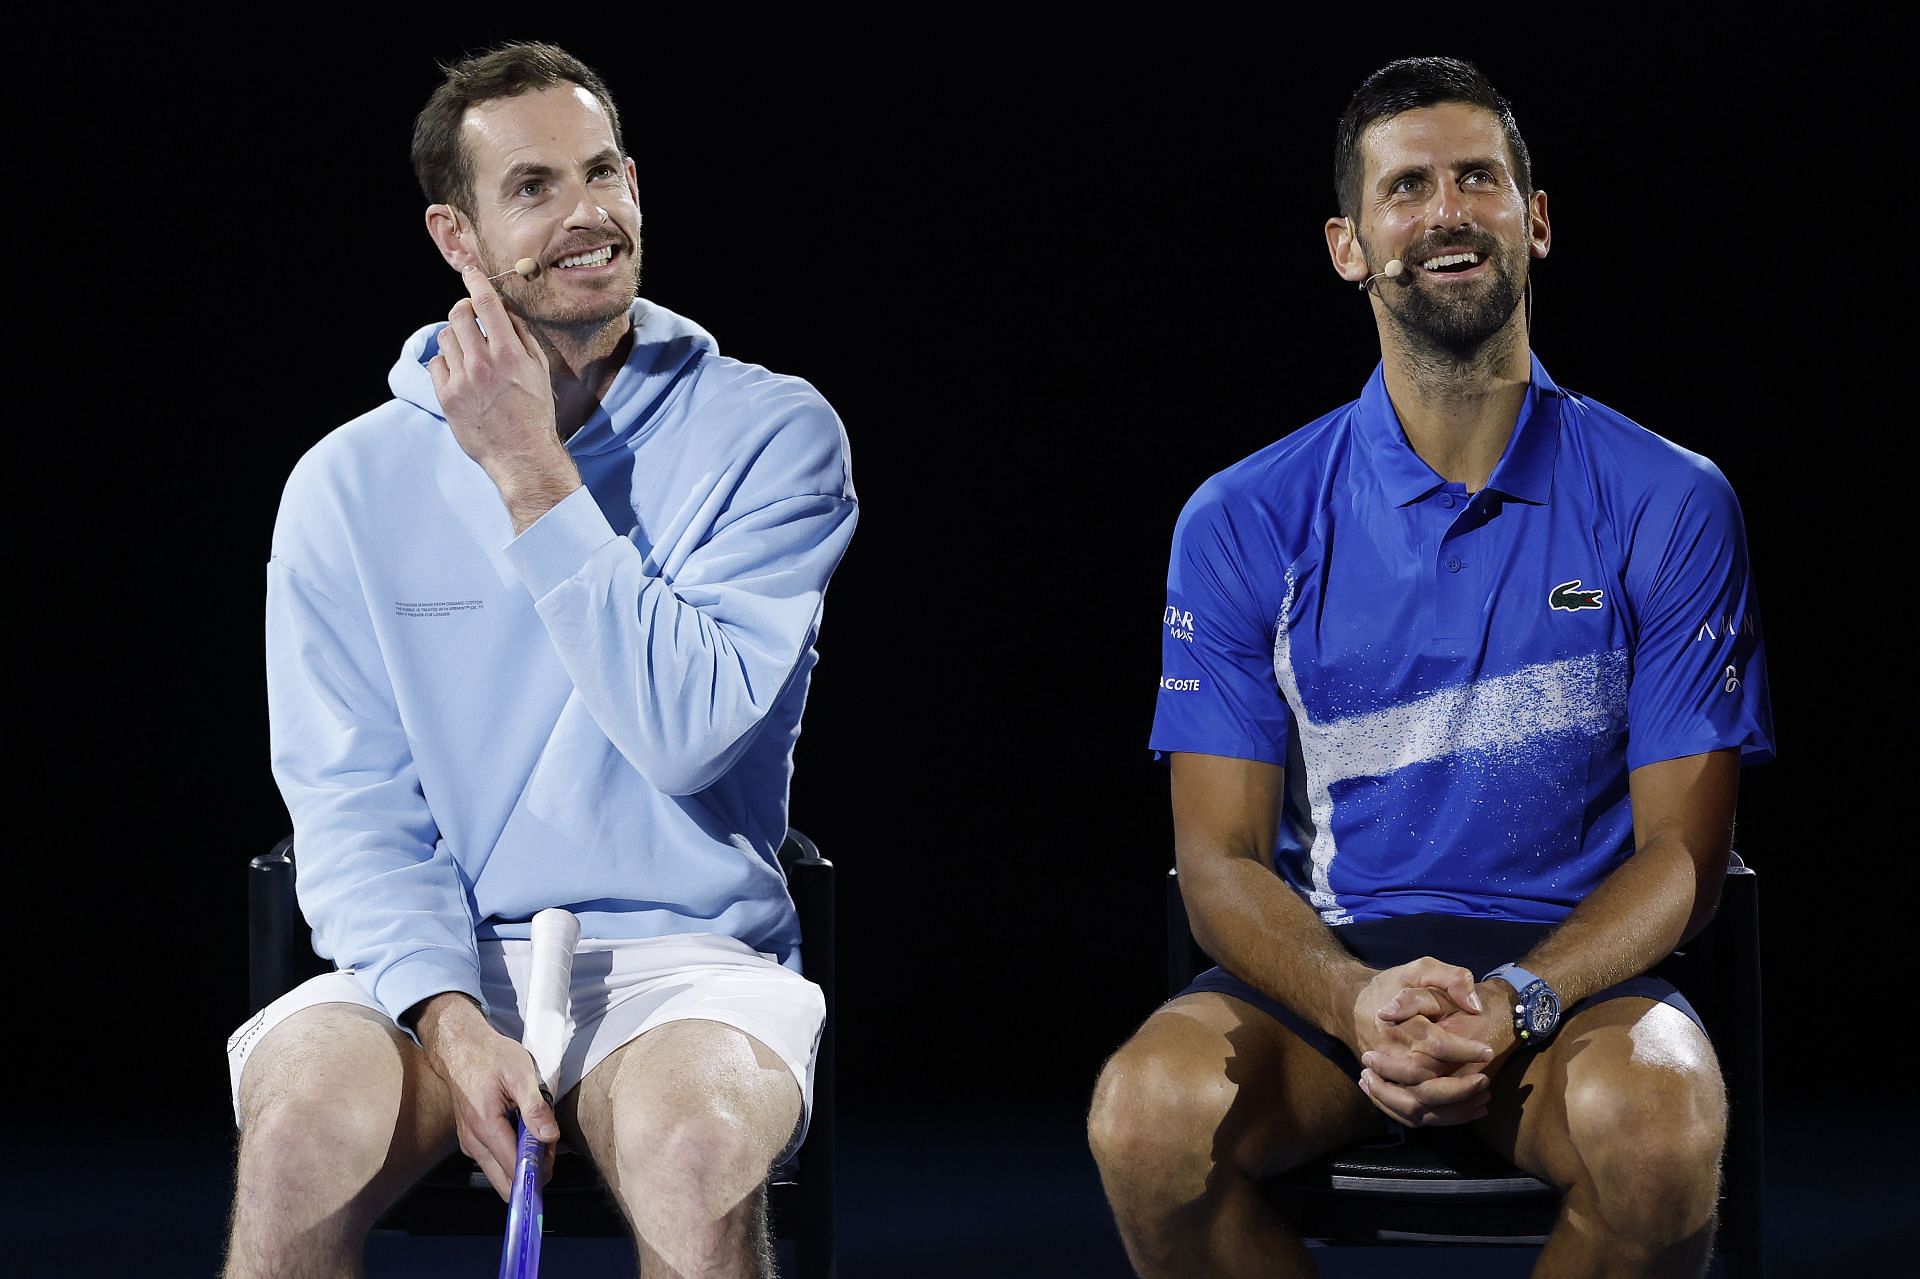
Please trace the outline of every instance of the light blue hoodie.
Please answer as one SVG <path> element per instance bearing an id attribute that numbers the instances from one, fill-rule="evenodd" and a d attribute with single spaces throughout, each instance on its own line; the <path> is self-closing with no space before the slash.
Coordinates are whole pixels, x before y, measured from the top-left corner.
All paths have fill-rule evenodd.
<path id="1" fill-rule="evenodd" d="M 322 955 L 357 973 L 371 995 L 395 1018 L 421 999 L 450 990 L 481 998 L 475 938 L 526 937 L 532 913 L 559 904 L 577 913 L 585 936 L 616 938 L 717 931 L 798 967 L 798 923 L 775 857 L 786 828 L 788 784 L 826 587 L 857 522 L 846 439 L 837 416 L 809 384 L 719 355 L 710 334 L 644 299 L 634 304 L 635 346 L 597 412 L 567 443 L 585 484 L 516 538 L 496 487 L 450 435 L 426 371 L 441 324 L 414 333 L 389 376 L 395 399 L 330 433 L 299 461 L 283 493 L 268 570 L 267 648 L 273 770 L 296 828 L 298 898 Z"/>

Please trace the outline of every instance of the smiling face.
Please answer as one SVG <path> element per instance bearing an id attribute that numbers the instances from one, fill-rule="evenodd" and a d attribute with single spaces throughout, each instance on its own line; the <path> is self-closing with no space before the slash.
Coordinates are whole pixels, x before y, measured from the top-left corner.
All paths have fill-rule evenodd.
<path id="1" fill-rule="evenodd" d="M 451 263 L 463 267 L 465 253 L 489 276 L 511 271 L 520 258 L 532 258 L 539 267 L 529 279 L 511 273 L 495 285 L 512 308 L 534 324 L 581 332 L 622 321 L 637 294 L 640 262 L 641 224 L 633 165 L 620 153 L 605 113 L 588 89 L 565 84 L 482 103 L 467 110 L 461 134 L 472 176 L 473 210 L 447 212 L 434 236 Z"/>
<path id="2" fill-rule="evenodd" d="M 1397 258 L 1406 266 L 1398 278 L 1377 284 L 1376 296 L 1394 323 L 1458 359 L 1471 355 L 1516 318 L 1527 279 L 1530 256 L 1545 256 L 1549 240 L 1545 193 L 1521 191 L 1498 117 L 1485 109 L 1460 103 L 1443 103 L 1379 119 L 1362 134 L 1363 177 L 1356 226 L 1348 226 L 1343 237 L 1329 224 L 1336 266 L 1347 279 L 1364 279 Z"/>

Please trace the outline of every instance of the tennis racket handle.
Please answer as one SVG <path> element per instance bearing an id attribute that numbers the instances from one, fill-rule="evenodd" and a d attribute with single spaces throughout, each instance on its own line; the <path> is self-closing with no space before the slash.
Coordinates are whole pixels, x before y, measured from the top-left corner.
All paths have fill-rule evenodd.
<path id="1" fill-rule="evenodd" d="M 541 911 L 531 921 L 531 964 L 526 1018 L 522 1042 L 534 1059 L 542 1083 L 552 1089 L 566 1040 L 574 950 L 579 936 L 579 922 L 569 911 L 555 908 Z"/>
<path id="2" fill-rule="evenodd" d="M 569 1001 L 569 986 L 574 952 L 578 943 L 580 928 L 577 918 L 569 911 L 557 907 L 539 911 L 531 920 L 532 977 L 534 984 L 530 994 L 530 1003 L 535 1006 L 546 1005 L 564 1009 Z"/>

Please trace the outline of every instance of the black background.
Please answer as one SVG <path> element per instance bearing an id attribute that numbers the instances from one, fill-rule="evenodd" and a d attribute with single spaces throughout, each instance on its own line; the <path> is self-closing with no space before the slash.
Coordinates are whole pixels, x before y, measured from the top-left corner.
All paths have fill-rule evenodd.
<path id="1" fill-rule="evenodd" d="M 223 1038 L 245 1015 L 243 867 L 287 826 L 267 768 L 261 631 L 266 547 L 282 480 L 301 453 L 336 424 L 379 403 L 400 341 L 460 295 L 425 236 L 406 141 L 441 60 L 509 37 L 558 39 L 602 71 L 622 108 L 646 214 L 648 296 L 701 322 L 729 354 L 811 379 L 847 423 L 862 522 L 830 594 L 791 812 L 841 870 L 842 1102 L 848 1112 L 1075 1113 L 1104 1057 L 1153 1006 L 1161 987 L 1160 876 L 1171 855 L 1165 771 L 1148 756 L 1167 543 L 1179 507 L 1204 477 L 1356 394 L 1378 355 L 1366 307 L 1326 264 L 1333 120 L 1364 74 L 1395 55 L 1440 51 L 1475 58 L 1513 101 L 1553 214 L 1554 252 L 1537 270 L 1535 348 L 1557 380 L 1716 460 L 1743 499 L 1765 620 L 1781 759 L 1744 777 L 1740 841 L 1761 878 L 1774 1114 L 1819 1123 L 1873 1113 L 1847 1029 L 1877 956 L 1866 933 L 1896 862 L 1871 810 L 1879 782 L 1853 716 L 1902 696 L 1876 557 L 1858 516 L 1882 489 L 1882 441 L 1904 434 L 1867 318 L 1890 278 L 1859 216 L 1894 173 L 1877 156 L 1890 102 L 1838 20 L 1767 40 L 1714 24 L 1584 34 L 1292 31 L 1281 45 L 1241 31 L 771 29 L 732 19 L 671 30 L 617 14 L 568 23 L 352 29 L 327 22 L 265 44 L 239 32 L 123 27 L 43 68 L 27 132 L 55 142 L 36 182 L 51 242 L 25 353 L 39 386 L 30 492 L 47 504 L 14 574 L 37 660 L 24 665 L 27 810 L 45 808 L 47 844 L 16 849 L 15 867 L 53 866 L 56 881 L 13 904 L 62 948 L 60 1087 L 35 1116 L 70 1140 L 228 1141 Z"/>

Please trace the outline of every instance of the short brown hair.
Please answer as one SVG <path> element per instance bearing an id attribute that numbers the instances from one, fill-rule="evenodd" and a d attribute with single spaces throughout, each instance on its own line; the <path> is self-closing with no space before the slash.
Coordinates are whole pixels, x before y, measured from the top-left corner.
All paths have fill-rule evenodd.
<path id="1" fill-rule="evenodd" d="M 481 104 L 563 84 L 576 84 L 592 94 L 606 113 L 619 154 L 625 155 L 618 110 L 604 81 L 593 70 L 556 45 L 516 41 L 441 67 L 444 78 L 415 120 L 410 154 L 416 175 L 428 203 L 445 203 L 471 211 L 474 185 L 471 163 L 463 143 L 462 126 L 468 109 Z"/>

